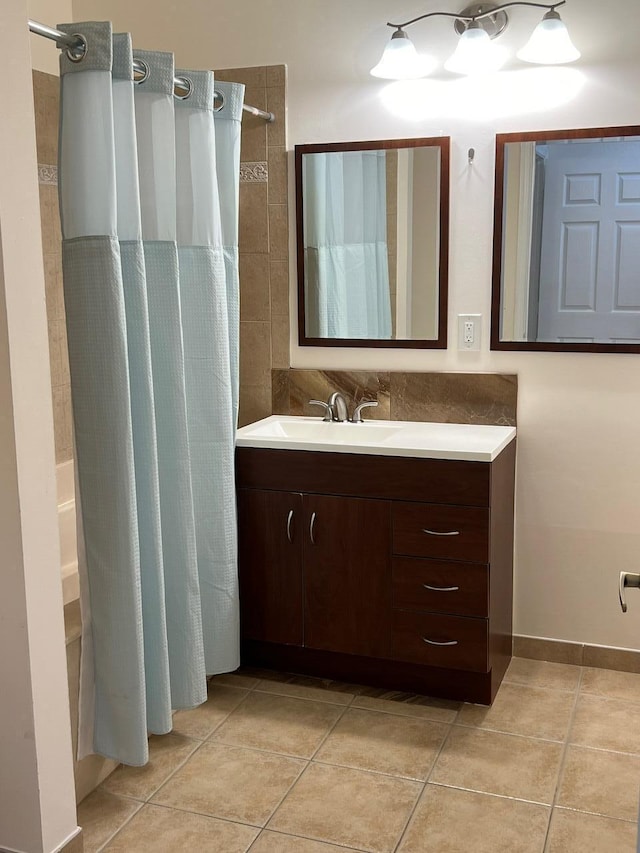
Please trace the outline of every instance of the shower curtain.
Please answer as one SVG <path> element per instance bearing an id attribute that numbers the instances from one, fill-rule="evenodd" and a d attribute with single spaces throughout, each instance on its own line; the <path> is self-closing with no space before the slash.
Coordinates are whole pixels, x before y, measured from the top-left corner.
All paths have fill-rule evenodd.
<path id="1" fill-rule="evenodd" d="M 363 151 L 305 154 L 303 158 L 304 235 L 305 261 L 306 334 L 310 337 L 351 338 L 390 338 L 392 333 L 387 238 L 386 166 L 385 151 Z"/>
<path id="2" fill-rule="evenodd" d="M 65 301 L 68 332 L 81 529 L 83 644 L 79 755 L 96 752 L 127 764 L 142 765 L 148 760 L 147 733 L 163 734 L 172 729 L 172 710 L 192 707 L 207 700 L 206 675 L 235 669 L 239 664 L 239 630 L 233 458 L 238 390 L 238 302 L 237 233 L 240 125 L 244 86 L 216 83 L 223 105 L 215 107 L 213 73 L 175 70 L 172 54 L 135 51 L 147 70 L 145 81 L 134 85 L 131 37 L 127 34 L 113 35 L 109 23 L 60 25 L 65 32 L 83 32 L 90 47 L 81 63 L 61 56 L 61 117 L 59 175 Z M 187 98 L 174 97 L 173 73 L 187 78 L 191 88 Z"/>

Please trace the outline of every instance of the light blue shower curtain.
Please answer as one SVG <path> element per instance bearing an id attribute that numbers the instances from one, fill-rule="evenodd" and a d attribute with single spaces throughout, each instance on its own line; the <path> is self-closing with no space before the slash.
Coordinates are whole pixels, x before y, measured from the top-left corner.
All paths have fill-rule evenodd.
<path id="1" fill-rule="evenodd" d="M 306 333 L 308 337 L 355 338 L 390 338 L 392 334 L 387 238 L 386 159 L 384 150 L 305 154 L 303 158 L 304 236 L 305 258 L 305 305 Z"/>
<path id="2" fill-rule="evenodd" d="M 90 47 L 80 64 L 61 56 L 60 200 L 63 236 L 63 263 L 77 467 L 86 576 L 83 586 L 83 647 L 80 755 L 93 751 L 136 766 L 148 761 L 147 735 L 170 732 L 172 710 L 194 706 L 206 700 L 206 675 L 235 669 L 239 663 L 237 568 L 233 457 L 237 404 L 237 230 L 240 126 L 243 86 L 218 83 L 225 99 L 221 109 L 214 113 L 214 81 L 211 72 L 178 71 L 192 84 L 189 96 L 180 100 L 173 95 L 174 62 L 172 54 L 135 51 L 149 70 L 145 81 L 134 86 L 130 35 L 113 35 L 109 23 L 60 25 L 67 32 L 83 31 Z"/>

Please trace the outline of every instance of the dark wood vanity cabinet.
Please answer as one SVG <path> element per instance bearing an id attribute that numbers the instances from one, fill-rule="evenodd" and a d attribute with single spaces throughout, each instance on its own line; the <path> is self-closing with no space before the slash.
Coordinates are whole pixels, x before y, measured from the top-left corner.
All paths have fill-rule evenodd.
<path id="1" fill-rule="evenodd" d="M 513 518 L 515 440 L 492 463 L 246 448 L 236 450 L 242 651 L 243 663 L 489 704 L 493 699 L 511 657 Z"/>

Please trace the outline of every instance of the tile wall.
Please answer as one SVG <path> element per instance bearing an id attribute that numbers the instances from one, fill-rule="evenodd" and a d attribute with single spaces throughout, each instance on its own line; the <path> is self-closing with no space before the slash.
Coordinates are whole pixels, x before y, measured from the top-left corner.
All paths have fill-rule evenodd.
<path id="1" fill-rule="evenodd" d="M 245 114 L 242 125 L 241 152 L 239 247 L 240 263 L 240 426 L 271 414 L 272 396 L 271 368 L 287 368 L 289 364 L 289 300 L 287 165 L 285 130 L 285 110 L 286 70 L 284 65 L 223 70 L 214 72 L 217 79 L 245 83 L 245 103 L 275 113 L 274 123 Z"/>
<path id="2" fill-rule="evenodd" d="M 516 425 L 517 376 L 508 374 L 420 373 L 397 373 L 366 371 L 280 370 L 273 371 L 273 412 L 279 414 L 304 415 L 320 415 L 319 408 L 307 405 L 310 399 L 326 400 L 332 391 L 337 390 L 343 393 L 351 408 L 363 400 L 377 400 L 378 408 L 363 415 L 378 419 L 503 425 L 512 426 Z"/>
<path id="3" fill-rule="evenodd" d="M 50 357 L 56 463 L 67 461 L 72 458 L 72 428 L 71 397 L 62 278 L 61 239 L 57 189 L 57 169 L 59 77 L 33 70 L 33 81 L 41 219 Z"/>

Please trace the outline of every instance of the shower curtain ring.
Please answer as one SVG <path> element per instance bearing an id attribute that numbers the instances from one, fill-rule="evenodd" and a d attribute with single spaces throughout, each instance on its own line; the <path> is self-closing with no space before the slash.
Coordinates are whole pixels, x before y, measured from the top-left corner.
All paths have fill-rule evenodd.
<path id="1" fill-rule="evenodd" d="M 72 36 L 76 40 L 76 44 L 66 49 L 66 57 L 72 62 L 77 63 L 82 61 L 85 57 L 87 53 L 88 47 L 87 41 L 83 35 L 75 32 Z"/>
<path id="2" fill-rule="evenodd" d="M 175 78 L 174 83 L 174 96 L 183 100 L 187 99 L 192 95 L 193 85 L 191 78 L 185 76 Z M 180 90 L 185 90 L 182 94 Z"/>
<path id="3" fill-rule="evenodd" d="M 134 83 L 139 84 L 144 82 L 148 79 L 150 72 L 149 66 L 146 61 L 138 58 L 134 58 L 133 79 Z"/>

